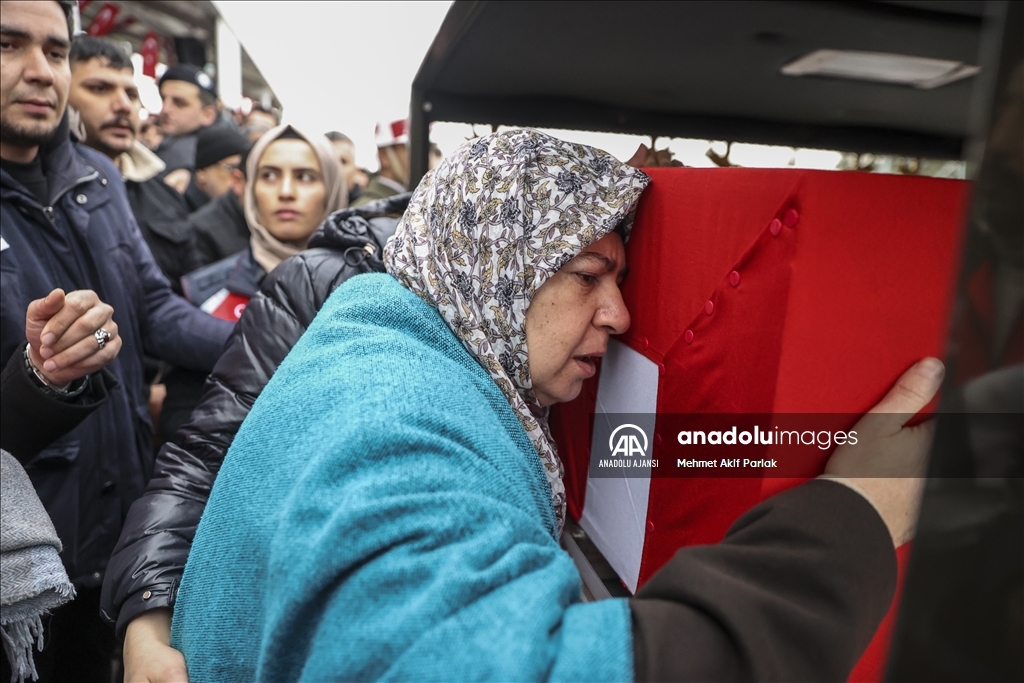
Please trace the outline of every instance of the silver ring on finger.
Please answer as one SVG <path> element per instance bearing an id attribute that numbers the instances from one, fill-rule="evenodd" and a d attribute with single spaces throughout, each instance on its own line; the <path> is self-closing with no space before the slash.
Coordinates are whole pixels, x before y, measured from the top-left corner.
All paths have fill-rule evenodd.
<path id="1" fill-rule="evenodd" d="M 98 328 L 93 334 L 94 338 L 95 338 L 99 348 L 103 349 L 108 341 L 113 337 L 109 332 L 102 328 Z"/>

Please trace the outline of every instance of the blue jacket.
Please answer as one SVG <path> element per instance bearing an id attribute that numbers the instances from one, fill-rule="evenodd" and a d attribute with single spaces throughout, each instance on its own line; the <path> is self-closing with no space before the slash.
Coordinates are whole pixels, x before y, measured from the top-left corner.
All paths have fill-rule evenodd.
<path id="1" fill-rule="evenodd" d="M 130 504 L 142 494 L 153 467 L 152 431 L 142 364 L 143 351 L 181 367 L 209 371 L 219 356 L 233 325 L 204 314 L 173 293 L 144 242 L 130 209 L 120 174 L 109 159 L 62 136 L 51 147 L 40 149 L 50 192 L 50 207 L 44 207 L 6 172 L 0 173 L 0 235 L 5 243 L 0 256 L 0 365 L 23 349 L 25 315 L 28 303 L 59 287 L 66 290 L 93 289 L 113 310 L 123 344 L 118 358 L 108 367 L 119 383 L 106 402 L 76 428 L 28 461 L 25 467 L 53 521 L 64 548 L 62 556 L 71 579 L 79 585 L 98 585 Z"/>
<path id="2" fill-rule="evenodd" d="M 624 599 L 580 604 L 580 578 L 572 561 L 558 544 L 549 488 L 537 454 L 500 390 L 433 309 L 386 274 L 357 275 L 336 290 L 271 379 L 242 426 L 224 462 L 196 535 L 175 606 L 172 642 L 186 657 L 191 681 L 462 680 L 629 680 L 633 675 L 630 612 Z"/>

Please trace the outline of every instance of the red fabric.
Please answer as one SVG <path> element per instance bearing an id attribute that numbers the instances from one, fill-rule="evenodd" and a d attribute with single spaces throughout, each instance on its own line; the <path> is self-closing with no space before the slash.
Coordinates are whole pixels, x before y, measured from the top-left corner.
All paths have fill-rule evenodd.
<path id="1" fill-rule="evenodd" d="M 152 78 L 156 78 L 156 66 L 158 62 L 159 52 L 159 39 L 155 32 L 150 31 L 146 33 L 141 46 L 140 52 L 143 58 L 143 74 Z"/>
<path id="2" fill-rule="evenodd" d="M 584 382 L 580 396 L 572 402 L 555 406 L 551 413 L 550 424 L 552 434 L 558 446 L 558 453 L 564 467 L 564 482 L 566 489 L 568 514 L 578 522 L 582 515 L 590 458 L 589 448 L 592 431 L 591 416 L 596 403 L 597 389 L 597 378 L 601 374 L 599 365 L 595 377 Z"/>
<path id="3" fill-rule="evenodd" d="M 250 297 L 233 292 L 229 292 L 220 303 L 208 312 L 213 316 L 231 322 L 237 322 L 240 318 L 250 300 Z"/>
<path id="4" fill-rule="evenodd" d="M 906 368 L 925 355 L 944 356 L 968 185 L 960 181 L 849 172 L 731 169 L 651 169 L 652 183 L 641 200 L 627 255 L 631 272 L 622 290 L 633 324 L 621 341 L 664 367 L 658 398 L 658 413 L 837 413 L 835 429 L 848 429 L 850 417 L 871 409 Z M 719 542 L 735 519 L 761 499 L 803 481 L 788 479 L 655 479 L 651 481 L 648 523 L 640 575 L 641 586 L 683 545 Z M 565 465 L 569 510 L 577 519 L 583 508 L 596 380 L 590 381 L 577 401 L 557 409 L 553 424 Z M 891 614 L 855 671 L 858 680 L 881 680 Z M 821 452 L 822 467 L 830 452 Z"/>
<path id="5" fill-rule="evenodd" d="M 115 20 L 120 11 L 120 7 L 113 3 L 107 2 L 101 7 L 99 11 L 93 19 L 86 31 L 87 35 L 99 37 L 106 35 L 113 28 Z"/>
<path id="6" fill-rule="evenodd" d="M 896 549 L 897 566 L 898 570 L 896 588 L 891 608 L 881 623 L 863 655 L 855 666 L 848 679 L 848 683 L 875 683 L 883 680 L 892 636 L 900 605 L 910 558 L 913 542 L 909 542 Z"/>

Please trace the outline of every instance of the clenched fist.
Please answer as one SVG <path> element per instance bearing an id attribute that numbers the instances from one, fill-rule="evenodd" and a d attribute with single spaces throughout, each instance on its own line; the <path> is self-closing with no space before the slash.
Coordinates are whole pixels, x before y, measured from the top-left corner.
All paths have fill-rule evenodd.
<path id="1" fill-rule="evenodd" d="M 55 289 L 44 298 L 32 301 L 27 308 L 25 333 L 29 346 L 29 359 L 52 387 L 61 388 L 78 379 L 97 372 L 115 359 L 122 345 L 117 325 L 113 320 L 113 308 L 100 300 L 97 294 L 90 290 L 77 290 L 66 294 L 62 289 Z"/>

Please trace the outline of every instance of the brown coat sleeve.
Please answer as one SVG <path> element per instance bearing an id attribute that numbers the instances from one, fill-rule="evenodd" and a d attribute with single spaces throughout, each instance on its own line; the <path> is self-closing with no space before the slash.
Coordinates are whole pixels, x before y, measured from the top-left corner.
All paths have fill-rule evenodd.
<path id="1" fill-rule="evenodd" d="M 860 494 L 837 482 L 815 480 L 773 497 L 750 510 L 734 524 L 721 544 L 682 549 L 632 599 L 636 681 L 845 681 L 890 606 L 896 584 L 896 559 L 890 536 L 879 514 Z"/>

